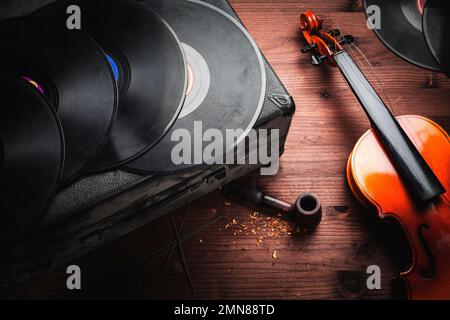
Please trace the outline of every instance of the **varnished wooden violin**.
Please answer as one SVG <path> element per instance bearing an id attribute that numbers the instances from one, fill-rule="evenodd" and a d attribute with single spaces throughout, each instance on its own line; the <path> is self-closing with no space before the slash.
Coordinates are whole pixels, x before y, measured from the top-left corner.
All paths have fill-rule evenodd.
<path id="1" fill-rule="evenodd" d="M 450 192 L 450 147 L 449 136 L 438 124 L 422 116 L 410 115 L 395 117 L 380 97 L 344 47 L 354 41 L 352 36 L 341 36 L 339 31 L 323 32 L 322 21 L 311 11 L 301 14 L 300 28 L 307 45 L 302 49 L 303 53 L 312 52 L 311 64 L 318 66 L 324 61 L 338 67 L 370 120 L 372 128 L 362 136 L 355 146 L 349 158 L 347 168 L 347 178 L 351 191 L 361 203 L 376 210 L 381 219 L 388 217 L 396 219 L 405 233 L 411 248 L 412 263 L 408 270 L 400 275 L 405 282 L 409 299 L 450 299 Z"/>

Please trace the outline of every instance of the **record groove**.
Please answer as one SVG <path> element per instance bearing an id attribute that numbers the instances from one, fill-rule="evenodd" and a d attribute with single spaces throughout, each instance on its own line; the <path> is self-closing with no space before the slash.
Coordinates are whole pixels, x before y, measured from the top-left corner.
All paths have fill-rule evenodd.
<path id="1" fill-rule="evenodd" d="M 61 126 L 57 116 L 47 99 L 25 80 L 0 73 L 0 86 L 2 94 L 2 99 L 0 111 L 0 214 L 0 243 L 9 243 L 15 240 L 40 221 L 45 211 L 46 206 L 56 190 L 62 170 L 64 155 L 64 141 Z"/>
<path id="2" fill-rule="evenodd" d="M 450 44 L 448 40 L 450 31 L 450 1 L 446 0 L 428 0 L 425 6 L 423 18 L 423 27 L 425 38 L 432 54 L 435 58 L 441 67 L 447 74 L 450 78 Z"/>
<path id="3" fill-rule="evenodd" d="M 435 71 L 442 71 L 440 67 L 431 54 L 423 35 L 422 28 L 421 14 L 420 10 L 424 0 L 364 0 L 365 10 L 366 14 L 368 6 L 376 5 L 381 9 L 380 14 L 381 28 L 373 30 L 379 39 L 393 52 L 405 60 L 418 66 Z"/>
<path id="4" fill-rule="evenodd" d="M 128 0 L 76 0 L 59 2 L 48 6 L 36 13 L 56 20 L 65 25 L 67 5 L 79 5 L 82 15 L 82 29 L 96 41 L 116 64 L 119 90 L 119 106 L 115 125 L 110 138 L 104 149 L 89 170 L 93 172 L 104 171 L 116 168 L 139 156 L 157 143 L 171 127 L 181 110 L 187 84 L 186 65 L 184 55 L 176 35 L 164 20 L 152 11 L 136 2 Z"/>
<path id="5" fill-rule="evenodd" d="M 66 145 L 66 157 L 61 182 L 64 186 L 80 176 L 98 155 L 109 137 L 114 121 L 117 109 L 117 88 L 108 62 L 102 51 L 95 42 L 80 31 L 70 31 L 66 28 L 57 26 L 42 19 L 28 18 L 19 18 L 0 21 L 0 70 L 7 71 L 32 83 L 36 88 L 50 100 L 51 104 L 57 111 L 62 123 Z"/>
<path id="6" fill-rule="evenodd" d="M 156 0 L 141 2 L 162 16 L 171 26 L 177 34 L 184 48 L 192 48 L 193 52 L 187 52 L 188 64 L 196 64 L 198 67 L 190 67 L 191 71 L 207 72 L 211 74 L 192 75 L 194 79 L 202 78 L 202 86 L 208 86 L 206 96 L 201 88 L 197 90 L 198 97 L 192 99 L 188 94 L 186 101 L 192 100 L 193 105 L 183 106 L 182 113 L 166 136 L 152 149 L 132 162 L 126 165 L 126 169 L 133 172 L 148 174 L 167 174 L 194 169 L 202 164 L 195 163 L 194 159 L 200 157 L 194 145 L 194 121 L 202 121 L 203 131 L 210 129 L 218 129 L 225 137 L 227 129 L 242 129 L 243 133 L 238 137 L 234 143 L 224 146 L 224 153 L 231 150 L 246 137 L 249 132 L 254 126 L 259 116 L 265 99 L 266 85 L 266 76 L 264 62 L 262 55 L 256 44 L 242 24 L 225 12 L 210 4 L 200 1 L 163 1 Z M 171 161 L 171 153 L 174 146 L 179 142 L 171 141 L 173 133 L 179 129 L 189 131 L 192 138 L 192 162 L 185 164 L 176 164 Z M 203 159 L 205 163 L 216 159 Z M 203 147 L 208 143 L 204 142 Z"/>

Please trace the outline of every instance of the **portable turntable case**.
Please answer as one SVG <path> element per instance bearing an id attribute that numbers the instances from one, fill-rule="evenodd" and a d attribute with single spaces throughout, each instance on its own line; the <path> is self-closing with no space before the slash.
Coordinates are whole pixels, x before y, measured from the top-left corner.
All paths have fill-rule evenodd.
<path id="1" fill-rule="evenodd" d="M 195 171 L 164 176 L 143 176 L 119 170 L 83 177 L 57 194 L 44 220 L 36 232 L 28 236 L 2 254 L 1 273 L 3 281 L 18 283 L 27 281 L 126 234 L 224 185 L 259 168 L 259 165 L 215 165 L 205 166 Z M 254 129 L 279 129 L 281 155 L 295 109 L 294 102 L 266 60 L 264 60 L 267 79 L 266 86 L 266 99 Z M 0 2 L 0 19 L 25 15 L 56 0 L 9 0 Z M 210 3 L 238 18 L 227 0 L 206 0 Z"/>

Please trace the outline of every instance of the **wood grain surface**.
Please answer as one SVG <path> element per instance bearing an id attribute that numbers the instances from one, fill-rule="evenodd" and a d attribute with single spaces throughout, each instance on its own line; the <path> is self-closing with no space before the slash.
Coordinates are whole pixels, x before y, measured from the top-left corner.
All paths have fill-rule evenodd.
<path id="1" fill-rule="evenodd" d="M 337 69 L 326 66 L 318 68 L 310 66 L 309 57 L 299 53 L 302 46 L 298 30 L 299 14 L 311 8 L 324 19 L 327 28 L 339 27 L 345 33 L 355 35 L 357 45 L 371 63 L 376 75 L 368 67 L 364 68 L 369 79 L 398 115 L 409 114 L 424 115 L 438 122 L 448 131 L 450 127 L 450 81 L 446 76 L 416 67 L 404 61 L 386 49 L 367 27 L 361 1 L 338 0 L 334 1 L 318 0 L 304 1 L 232 0 L 233 6 L 296 102 L 297 110 L 282 160 L 279 174 L 274 177 L 249 176 L 245 182 L 287 201 L 294 201 L 301 192 L 315 192 L 320 196 L 324 207 L 324 218 L 318 229 L 312 234 L 282 233 L 273 239 L 261 230 L 240 232 L 233 225 L 233 218 L 238 225 L 250 225 L 253 219 L 250 215 L 259 209 L 225 198 L 219 190 L 191 204 L 183 234 L 221 214 L 224 218 L 182 243 L 195 290 L 193 294 L 183 269 L 178 250 L 176 248 L 161 283 L 157 283 L 165 260 L 165 256 L 141 270 L 136 259 L 154 251 L 173 240 L 174 234 L 169 215 L 74 262 L 82 268 L 82 291 L 72 292 L 67 290 L 65 268 L 61 268 L 25 286 L 18 288 L 17 296 L 23 298 L 105 298 L 200 299 L 221 298 L 232 299 L 247 298 L 270 299 L 377 299 L 394 297 L 390 280 L 401 271 L 407 259 L 404 253 L 407 249 L 392 227 L 381 226 L 371 219 L 371 214 L 356 204 L 346 184 L 345 169 L 347 158 L 358 138 L 370 127 L 358 103 Z M 370 265 L 379 265 L 382 272 L 382 289 L 371 291 L 366 289 L 366 268 Z M 180 210 L 173 214 L 179 222 L 184 210 Z M 260 236 L 265 237 L 260 244 L 257 240 Z"/>

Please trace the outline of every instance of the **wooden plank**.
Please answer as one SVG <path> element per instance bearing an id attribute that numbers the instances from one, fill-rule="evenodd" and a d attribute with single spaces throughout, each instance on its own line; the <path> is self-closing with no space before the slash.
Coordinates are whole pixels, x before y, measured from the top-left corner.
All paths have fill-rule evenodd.
<path id="1" fill-rule="evenodd" d="M 267 234 L 258 230 L 256 235 L 241 233 L 234 235 L 236 229 L 224 227 L 236 218 L 238 224 L 250 225 L 253 208 L 232 201 L 228 207 L 223 204 L 223 197 L 218 191 L 208 198 L 193 204 L 183 232 L 187 232 L 196 226 L 209 220 L 219 213 L 225 216 L 223 220 L 203 231 L 184 243 L 187 260 L 197 292 L 195 296 L 191 294 L 178 255 L 174 254 L 166 276 L 161 284 L 157 284 L 164 258 L 142 271 L 138 271 L 139 264 L 133 264 L 134 259 L 161 247 L 174 239 L 169 217 L 165 217 L 117 242 L 74 262 L 84 270 L 83 290 L 78 293 L 65 290 L 65 269 L 60 269 L 22 290 L 22 297 L 26 298 L 41 295 L 43 290 L 54 297 L 62 296 L 68 298 L 84 297 L 89 298 L 100 297 L 123 298 L 129 296 L 136 298 L 247 298 L 282 298 L 295 299 L 318 298 L 377 298 L 390 296 L 390 281 L 398 268 L 388 256 L 388 248 L 371 229 L 366 217 L 361 211 L 350 208 L 325 207 L 323 222 L 314 234 L 281 234 L 278 239 L 266 239 L 258 246 L 256 239 Z M 364 289 L 366 267 L 371 264 L 377 264 L 383 269 L 382 291 L 369 291 Z M 276 249 L 278 258 L 275 262 L 272 254 Z M 176 216 L 180 221 L 181 211 Z M 362 287 L 357 290 L 351 286 Z"/>

